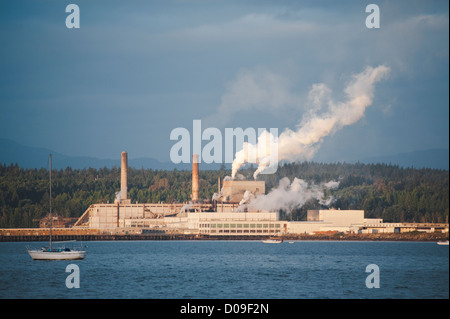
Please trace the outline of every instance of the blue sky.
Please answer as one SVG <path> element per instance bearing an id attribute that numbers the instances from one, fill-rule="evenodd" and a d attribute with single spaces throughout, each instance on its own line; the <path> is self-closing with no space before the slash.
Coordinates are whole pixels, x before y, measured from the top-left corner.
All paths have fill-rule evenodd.
<path id="1" fill-rule="evenodd" d="M 192 120 L 201 119 L 203 127 L 216 127 L 223 131 L 225 127 L 294 129 L 311 110 L 309 96 L 314 85 L 324 84 L 335 102 L 345 99 L 345 88 L 355 74 L 359 74 L 367 67 L 387 66 L 390 75 L 375 84 L 373 100 L 361 119 L 325 137 L 312 160 L 341 161 L 427 149 L 449 147 L 449 1 L 225 1 L 29 1 L 0 1 L 0 138 L 9 138 L 27 146 L 44 147 L 67 155 L 118 158 L 122 150 L 128 151 L 129 158 L 150 157 L 169 162 L 169 151 L 175 142 L 170 140 L 170 132 L 179 126 L 192 130 Z M 80 7 L 80 29 L 67 29 L 65 23 L 67 14 L 64 9 L 71 2 Z M 380 9 L 380 29 L 367 29 L 365 5 L 376 3 Z"/>

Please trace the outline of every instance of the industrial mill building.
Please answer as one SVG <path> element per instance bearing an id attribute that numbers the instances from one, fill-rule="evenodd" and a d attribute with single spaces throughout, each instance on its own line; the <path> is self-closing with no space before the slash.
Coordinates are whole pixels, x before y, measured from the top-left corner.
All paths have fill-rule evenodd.
<path id="1" fill-rule="evenodd" d="M 262 211 L 249 208 L 243 211 L 238 209 L 240 202 L 246 192 L 250 192 L 255 197 L 261 194 L 265 194 L 265 183 L 261 181 L 247 181 L 225 180 L 219 196 L 211 203 L 203 203 L 199 201 L 198 168 L 198 160 L 196 155 L 193 156 L 192 183 L 192 201 L 188 203 L 138 203 L 132 204 L 127 193 L 127 152 L 121 152 L 121 189 L 114 203 L 106 204 L 92 204 L 76 222 L 73 228 L 94 230 L 100 234 L 107 234 L 134 233 L 138 234 L 155 232 L 166 233 L 199 234 L 218 236 L 253 236 L 295 234 L 309 234 L 317 232 L 333 231 L 358 233 L 365 232 L 400 232 L 406 229 L 418 229 L 413 226 L 402 223 L 385 223 L 380 219 L 365 219 L 363 210 L 308 210 L 306 221 L 280 221 L 278 211 Z"/>

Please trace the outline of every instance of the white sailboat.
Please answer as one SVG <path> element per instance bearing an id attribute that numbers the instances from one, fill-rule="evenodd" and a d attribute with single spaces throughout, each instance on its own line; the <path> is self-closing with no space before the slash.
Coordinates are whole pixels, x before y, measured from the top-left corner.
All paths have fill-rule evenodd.
<path id="1" fill-rule="evenodd" d="M 49 215 L 50 219 L 50 230 L 49 247 L 43 247 L 39 249 L 32 249 L 27 246 L 27 251 L 34 260 L 68 260 L 85 259 L 86 251 L 80 248 L 81 249 L 68 248 L 64 246 L 56 248 L 52 247 L 52 223 L 51 190 L 52 180 L 51 175 L 52 171 L 51 160 L 51 153 L 49 157 L 50 161 L 49 169 L 50 173 L 50 211 Z"/>
<path id="2" fill-rule="evenodd" d="M 81 250 L 77 250 L 64 247 L 58 248 L 43 247 L 39 250 L 33 250 L 29 249 L 28 252 L 34 260 L 71 260 L 84 259 L 87 251 Z"/>

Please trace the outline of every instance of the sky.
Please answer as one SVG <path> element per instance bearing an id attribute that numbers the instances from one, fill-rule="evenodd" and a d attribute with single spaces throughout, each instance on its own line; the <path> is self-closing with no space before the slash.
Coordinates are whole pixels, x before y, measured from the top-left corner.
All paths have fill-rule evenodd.
<path id="1" fill-rule="evenodd" d="M 292 1 L 246 0 L 82 1 L 2 0 L 0 4 L 0 138 L 10 139 L 27 146 L 42 147 L 71 156 L 85 156 L 116 159 L 124 149 L 130 158 L 150 157 L 170 162 L 170 150 L 176 142 L 170 139 L 171 130 L 181 127 L 192 132 L 194 120 L 202 120 L 202 129 L 214 127 L 224 132 L 225 128 L 278 128 L 279 133 L 297 130 L 315 116 L 329 115 L 349 100 L 349 89 L 367 68 L 389 70 L 368 89 L 369 101 L 356 121 L 335 127 L 321 137 L 308 160 L 329 162 L 353 160 L 420 150 L 449 147 L 449 1 Z M 76 3 L 80 10 L 80 28 L 66 28 L 66 5 Z M 380 28 L 367 28 L 366 19 L 370 14 L 365 9 L 370 2 L 379 5 Z"/>

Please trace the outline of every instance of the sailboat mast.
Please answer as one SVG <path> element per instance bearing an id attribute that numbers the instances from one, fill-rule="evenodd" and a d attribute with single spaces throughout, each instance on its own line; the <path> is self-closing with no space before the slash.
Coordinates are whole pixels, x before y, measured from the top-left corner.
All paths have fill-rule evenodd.
<path id="1" fill-rule="evenodd" d="M 50 153 L 49 158 L 49 167 L 50 185 L 50 214 L 49 212 L 50 218 L 50 238 L 49 242 L 50 246 L 50 250 L 52 247 L 52 207 L 51 203 L 52 195 L 52 156 Z"/>

